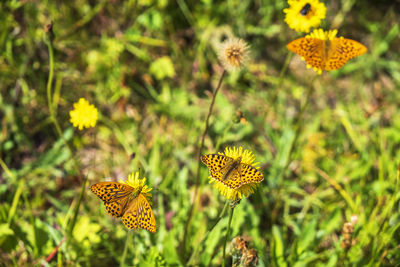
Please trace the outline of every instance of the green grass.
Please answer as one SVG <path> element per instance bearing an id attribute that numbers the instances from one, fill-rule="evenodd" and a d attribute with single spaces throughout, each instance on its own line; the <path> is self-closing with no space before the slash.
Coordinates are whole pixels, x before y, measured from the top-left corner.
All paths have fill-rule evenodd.
<path id="1" fill-rule="evenodd" d="M 215 153 L 229 146 L 241 146 L 254 152 L 265 178 L 256 192 L 235 207 L 227 243 L 226 267 L 232 265 L 230 242 L 236 236 L 245 237 L 258 254 L 258 266 L 394 266 L 400 262 L 400 222 L 397 166 L 400 162 L 400 72 L 399 5 L 394 1 L 326 1 L 328 15 L 321 26 L 325 29 L 338 28 L 339 35 L 359 41 L 369 48 L 366 54 L 352 60 L 341 69 L 319 75 L 308 69 L 298 55 L 290 55 L 285 44 L 301 36 L 284 24 L 285 1 L 183 1 L 69 1 L 4 1 L 0 3 L 0 178 L 0 266 L 46 266 L 220 266 L 229 218 L 229 211 L 223 209 L 227 201 L 208 182 L 208 169 L 202 164 L 200 171 L 199 199 L 188 228 L 185 249 L 180 249 L 195 190 L 199 146 L 212 94 L 223 71 L 213 46 L 213 40 L 223 32 L 230 31 L 251 45 L 251 59 L 246 69 L 226 75 L 216 98 L 202 153 Z M 143 230 L 129 232 L 119 220 L 107 215 L 101 200 L 90 192 L 89 185 L 107 179 L 126 179 L 130 173 L 139 170 L 153 189 L 153 208 L 157 223 L 157 232 L 153 234 Z M 69 121 L 69 112 L 81 96 L 99 108 L 100 118 L 95 128 L 78 131 Z M 49 89 L 49 54 L 44 27 L 53 21 L 54 79 Z M 353 215 L 359 217 L 351 237 L 353 243 L 347 248 L 342 247 L 344 225 Z M 247 124 L 237 122 L 238 109 L 244 114 Z"/>

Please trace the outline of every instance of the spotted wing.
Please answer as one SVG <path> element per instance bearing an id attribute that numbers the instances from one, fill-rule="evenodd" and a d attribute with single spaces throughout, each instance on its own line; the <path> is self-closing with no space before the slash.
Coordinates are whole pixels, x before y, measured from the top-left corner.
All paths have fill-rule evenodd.
<path id="1" fill-rule="evenodd" d="M 301 56 L 305 60 L 307 64 L 315 68 L 322 70 L 324 69 L 325 61 L 325 41 L 315 38 L 310 38 L 304 37 L 295 40 L 291 42 L 286 47 L 291 51 Z"/>
<path id="2" fill-rule="evenodd" d="M 344 66 L 349 60 L 361 55 L 367 52 L 367 48 L 359 42 L 341 37 L 339 38 L 334 38 L 330 43 L 328 53 L 328 57 L 325 68 L 327 70 L 335 70 L 340 68 Z"/>
<path id="3" fill-rule="evenodd" d="M 234 160 L 231 158 L 223 155 L 217 154 L 209 154 L 201 157 L 201 161 L 206 165 L 210 171 L 210 175 L 214 178 L 218 180 L 223 180 L 229 168 Z"/>
<path id="4" fill-rule="evenodd" d="M 91 185 L 91 191 L 101 199 L 104 203 L 106 210 L 109 214 L 113 216 L 118 217 L 122 216 L 126 208 L 128 201 L 129 203 L 130 196 L 134 189 L 130 186 L 122 183 L 114 182 L 102 182 Z"/>
<path id="5" fill-rule="evenodd" d="M 125 226 L 130 229 L 136 229 L 141 228 L 147 230 L 151 232 L 156 232 L 156 223 L 155 218 L 150 205 L 146 198 L 143 194 L 139 194 L 132 202 L 124 214 L 122 220 Z"/>
<path id="6" fill-rule="evenodd" d="M 258 183 L 264 180 L 263 175 L 259 170 L 258 170 L 254 167 L 250 165 L 241 163 L 239 167 L 236 170 L 232 171 L 230 177 L 229 175 L 227 180 L 222 180 L 221 182 L 230 188 L 235 189 L 239 188 L 243 185 L 251 183 Z"/>

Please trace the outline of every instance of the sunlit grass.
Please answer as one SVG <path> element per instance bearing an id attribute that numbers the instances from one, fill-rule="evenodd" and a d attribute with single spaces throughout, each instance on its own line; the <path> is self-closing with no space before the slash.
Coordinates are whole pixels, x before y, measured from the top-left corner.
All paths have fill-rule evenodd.
<path id="1" fill-rule="evenodd" d="M 368 52 L 350 61 L 340 69 L 319 75 L 307 69 L 301 59 L 287 50 L 286 44 L 300 37 L 284 21 L 287 1 L 174 1 L 110 1 L 65 3 L 55 2 L 7 1 L 0 4 L 0 174 L 0 262 L 12 266 L 50 265 L 133 266 L 229 266 L 233 263 L 256 263 L 260 266 L 298 266 L 377 265 L 392 266 L 399 262 L 398 164 L 400 160 L 400 119 L 399 108 L 400 68 L 398 12 L 394 3 L 345 2 L 341 3 L 325 2 L 327 12 L 320 26 L 324 30 L 339 28 L 341 35 L 354 39 L 368 48 Z M 119 181 L 138 169 L 147 178 L 146 182 L 152 189 L 152 208 L 157 224 L 157 233 L 126 229 L 119 219 L 108 216 L 101 201 L 91 193 L 89 186 L 100 181 Z M 209 182 L 209 171 L 200 161 L 200 155 L 219 152 L 232 145 L 254 152 L 264 178 L 257 190 L 233 209 Z M 70 120 L 70 112 L 81 97 L 97 107 L 95 127 L 75 129 Z M 225 72 L 226 64 L 221 64 L 220 44 L 234 36 L 242 38 L 249 44 L 223 54 L 233 63 L 246 66 L 233 72 Z M 51 22 L 54 35 L 50 37 L 43 27 Z M 246 57 L 234 58 L 238 51 L 246 51 Z"/>

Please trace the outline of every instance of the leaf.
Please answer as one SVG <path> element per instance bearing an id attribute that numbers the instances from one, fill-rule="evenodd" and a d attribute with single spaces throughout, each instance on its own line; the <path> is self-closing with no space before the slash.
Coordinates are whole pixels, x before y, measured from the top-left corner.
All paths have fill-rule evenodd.
<path id="1" fill-rule="evenodd" d="M 175 70 L 172 62 L 170 58 L 166 56 L 165 56 L 158 59 L 151 64 L 149 69 L 150 73 L 154 75 L 156 79 L 161 80 L 165 78 L 170 78 L 174 76 L 175 76 Z"/>
<path id="2" fill-rule="evenodd" d="M 286 267 L 287 265 L 285 261 L 284 249 L 284 245 L 281 232 L 279 227 L 275 225 L 274 225 L 272 229 L 273 239 L 272 253 L 273 253 L 272 257 L 275 262 L 276 267 L 277 266 L 282 266 Z"/>

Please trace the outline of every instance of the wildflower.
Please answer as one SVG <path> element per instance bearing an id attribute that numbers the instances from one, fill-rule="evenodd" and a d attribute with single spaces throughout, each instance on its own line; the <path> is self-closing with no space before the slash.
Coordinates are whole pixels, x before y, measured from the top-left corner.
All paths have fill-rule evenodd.
<path id="1" fill-rule="evenodd" d="M 217 172 L 219 173 L 212 172 L 212 176 L 209 177 L 209 183 L 212 183 L 214 187 L 218 189 L 223 196 L 234 202 L 240 201 L 243 197 L 247 197 L 254 192 L 258 185 L 263 179 L 262 173 L 258 170 L 257 163 L 254 163 L 255 157 L 252 152 L 246 149 L 244 152 L 242 147 L 237 148 L 235 147 L 231 148 L 227 147 L 223 153 L 217 153 L 221 156 L 228 157 L 226 165 Z M 240 180 L 241 184 L 239 187 L 235 187 L 225 184 L 234 177 L 230 177 L 236 173 L 238 167 L 240 167 L 241 175 Z M 229 176 L 224 181 L 222 173 L 230 172 Z M 211 155 L 211 162 L 214 158 L 212 156 L 216 154 L 211 154 L 202 157 L 206 157 Z M 238 161 L 239 166 L 234 166 L 236 161 Z M 249 170 L 248 172 L 243 172 L 243 168 Z M 221 175 L 220 179 L 216 178 L 217 175 Z M 231 166 L 227 165 L 231 163 Z"/>
<path id="2" fill-rule="evenodd" d="M 70 121 L 73 125 L 74 127 L 78 127 L 80 131 L 81 130 L 85 127 L 87 128 L 95 126 L 98 118 L 98 112 L 97 108 L 93 105 L 90 105 L 88 101 L 84 98 L 80 98 L 78 102 L 74 104 L 74 109 L 70 111 Z"/>
<path id="3" fill-rule="evenodd" d="M 320 24 L 322 19 L 324 19 L 326 15 L 326 9 L 325 5 L 317 0 L 288 0 L 289 8 L 284 9 L 283 12 L 286 13 L 285 20 L 289 27 L 293 29 L 298 32 L 309 32 L 311 27 L 318 27 Z"/>
<path id="4" fill-rule="evenodd" d="M 221 43 L 220 47 L 218 51 L 218 56 L 221 63 L 225 69 L 229 71 L 233 71 L 242 68 L 246 63 L 248 59 L 249 55 L 249 46 L 244 40 L 236 38 L 231 38 Z"/>
<path id="5" fill-rule="evenodd" d="M 149 193 L 152 189 L 153 188 L 149 188 L 145 183 L 146 183 L 146 178 L 144 177 L 141 179 L 139 179 L 139 172 L 137 172 L 129 175 L 127 180 L 120 180 L 119 182 L 130 186 L 134 189 L 133 192 L 136 195 L 140 193 L 141 194 L 149 201 L 150 201 L 150 197 L 153 196 Z"/>

